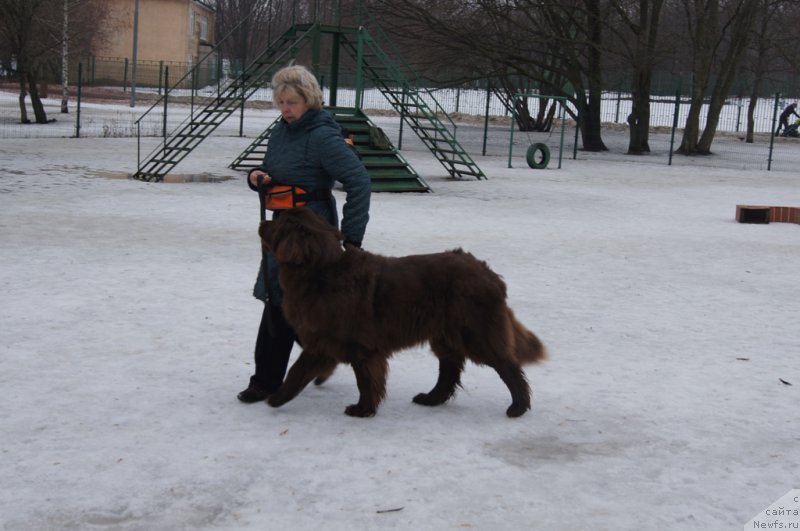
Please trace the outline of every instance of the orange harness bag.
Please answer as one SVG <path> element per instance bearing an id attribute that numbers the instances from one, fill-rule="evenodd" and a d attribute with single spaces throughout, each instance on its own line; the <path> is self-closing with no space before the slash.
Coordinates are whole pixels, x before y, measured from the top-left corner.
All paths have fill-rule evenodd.
<path id="1" fill-rule="evenodd" d="M 308 202 L 325 200 L 332 196 L 330 190 L 319 190 L 310 192 L 298 186 L 276 184 L 266 187 L 264 195 L 264 208 L 273 211 L 305 206 Z"/>

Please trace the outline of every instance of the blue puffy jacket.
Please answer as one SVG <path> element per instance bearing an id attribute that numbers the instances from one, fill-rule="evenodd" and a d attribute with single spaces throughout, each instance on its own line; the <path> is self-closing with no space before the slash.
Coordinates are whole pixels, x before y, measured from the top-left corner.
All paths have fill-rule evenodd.
<path id="1" fill-rule="evenodd" d="M 336 180 L 342 183 L 346 196 L 342 211 L 341 229 L 346 242 L 360 246 L 368 223 L 371 192 L 370 178 L 361 160 L 345 142 L 340 128 L 330 113 L 324 110 L 309 110 L 298 120 L 289 124 L 281 119 L 270 135 L 264 160 L 259 168 L 267 172 L 274 181 L 282 184 L 299 186 L 308 191 L 331 190 Z M 278 264 L 270 254 L 267 259 L 268 281 L 265 285 L 263 272 L 265 264 L 262 262 L 253 295 L 265 302 L 268 297 L 272 305 L 281 305 L 282 294 L 278 281 Z M 331 196 L 327 200 L 311 202 L 308 206 L 333 225 L 338 227 L 338 214 L 335 199 Z"/>

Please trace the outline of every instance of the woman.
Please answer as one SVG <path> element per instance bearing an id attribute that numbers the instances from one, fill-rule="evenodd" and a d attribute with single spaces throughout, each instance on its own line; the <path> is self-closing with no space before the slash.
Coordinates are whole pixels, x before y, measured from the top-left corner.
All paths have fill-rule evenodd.
<path id="1" fill-rule="evenodd" d="M 272 79 L 273 99 L 281 113 L 281 118 L 271 134 L 262 164 L 247 175 L 250 189 L 257 190 L 259 179 L 265 183 L 297 186 L 312 194 L 306 206 L 335 226 L 339 226 L 336 203 L 331 191 L 335 181 L 342 182 L 346 195 L 341 228 L 346 244 L 360 247 L 369 217 L 371 187 L 369 175 L 356 154 L 345 142 L 339 126 L 328 112 L 322 109 L 322 92 L 313 74 L 303 66 L 291 66 L 279 70 Z M 264 400 L 280 386 L 285 375 L 291 351 L 297 336 L 285 319 L 281 310 L 282 292 L 278 283 L 278 264 L 270 254 L 262 262 L 253 295 L 265 302 L 265 306 L 255 346 L 255 370 L 246 389 L 238 394 L 239 401 L 250 403 Z M 273 214 L 273 219 L 281 213 L 277 209 Z"/>

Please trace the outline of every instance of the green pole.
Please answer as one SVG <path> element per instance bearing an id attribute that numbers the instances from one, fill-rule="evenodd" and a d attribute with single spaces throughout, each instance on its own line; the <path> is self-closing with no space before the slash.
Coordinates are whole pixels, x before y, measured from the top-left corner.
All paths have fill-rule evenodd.
<path id="1" fill-rule="evenodd" d="M 512 156 L 513 146 L 514 128 L 516 113 L 516 108 L 517 94 L 515 94 L 512 99 L 512 112 L 510 128 L 509 152 L 508 157 L 508 168 L 512 168 Z"/>
<path id="2" fill-rule="evenodd" d="M 577 149 L 579 137 L 579 133 L 580 129 L 576 118 L 576 126 L 574 139 L 573 154 L 573 160 L 577 160 Z"/>
<path id="3" fill-rule="evenodd" d="M 79 63 L 78 68 L 78 79 L 76 109 L 76 138 L 80 138 L 80 122 L 81 100 L 81 92 L 82 88 L 83 74 L 82 63 Z"/>
<path id="4" fill-rule="evenodd" d="M 319 80 L 320 76 L 320 27 L 316 23 L 312 38 L 312 70 L 315 75 Z"/>
<path id="5" fill-rule="evenodd" d="M 680 86 L 676 89 L 675 106 L 671 135 L 668 165 L 672 165 L 672 159 L 674 151 L 674 146 L 675 134 L 677 129 L 679 112 L 680 108 L 680 102 L 681 90 Z"/>
<path id="6" fill-rule="evenodd" d="M 405 118 L 406 114 L 407 89 L 404 85 L 401 102 L 401 118 L 399 127 L 398 146 L 398 150 L 402 150 L 403 137 L 404 129 Z"/>
<path id="7" fill-rule="evenodd" d="M 559 157 L 559 161 L 558 168 L 561 169 L 562 165 L 563 151 L 565 131 L 566 119 L 566 112 L 565 99 L 560 99 L 561 111 L 561 127 L 560 140 Z"/>
<path id="8" fill-rule="evenodd" d="M 135 175 L 134 173 L 134 178 L 138 174 L 141 169 L 141 122 L 137 120 L 136 124 L 137 128 L 137 170 Z"/>
<path id="9" fill-rule="evenodd" d="M 162 59 L 159 63 L 159 68 L 158 89 L 158 95 L 160 96 L 161 95 L 163 76 L 164 62 Z"/>
<path id="10" fill-rule="evenodd" d="M 364 29 L 359 27 L 358 32 L 356 66 L 355 85 L 355 106 L 357 110 L 361 110 L 363 83 L 363 74 L 362 70 L 364 54 Z"/>
<path id="11" fill-rule="evenodd" d="M 737 118 L 735 130 L 738 134 L 739 130 L 740 132 L 742 119 L 741 120 L 742 114 L 742 110 L 743 108 L 741 95 L 737 100 Z"/>
<path id="12" fill-rule="evenodd" d="M 241 88 L 240 116 L 239 127 L 239 137 L 243 137 L 243 126 L 245 109 L 246 93 L 244 83 Z"/>
<path id="13" fill-rule="evenodd" d="M 128 70 L 129 62 L 128 64 L 128 60 L 127 56 L 124 60 L 123 84 L 123 92 L 127 92 L 127 83 Z"/>
<path id="14" fill-rule="evenodd" d="M 219 52 L 216 56 L 217 61 L 216 62 L 216 69 L 217 89 L 217 93 L 218 97 L 221 96 L 221 88 L 222 66 L 222 60 L 221 55 Z M 240 79 L 243 87 L 244 85 L 245 79 L 243 74 Z"/>
<path id="15" fill-rule="evenodd" d="M 774 139 L 775 139 L 776 121 L 779 109 L 780 95 L 778 91 L 775 96 L 775 100 L 771 127 L 770 140 L 770 144 L 768 156 L 768 164 L 767 168 L 769 172 L 771 169 L 771 163 L 773 159 Z"/>
<path id="16" fill-rule="evenodd" d="M 341 34 L 337 32 L 332 35 L 332 49 L 331 56 L 329 98 L 330 100 L 329 105 L 333 107 L 337 107 L 338 95 L 339 73 L 340 50 Z"/>
<path id="17" fill-rule="evenodd" d="M 483 140 L 482 155 L 485 156 L 487 148 L 488 129 L 489 117 L 490 104 L 491 92 L 491 82 L 487 79 L 487 86 L 486 101 L 484 123 L 484 131 Z"/>
<path id="18" fill-rule="evenodd" d="M 168 101 L 168 96 L 169 90 L 165 88 L 164 101 L 163 123 L 162 130 L 162 134 L 166 144 L 167 130 L 167 123 Z M 167 87 L 169 82 L 169 65 L 165 69 L 165 87 Z"/>

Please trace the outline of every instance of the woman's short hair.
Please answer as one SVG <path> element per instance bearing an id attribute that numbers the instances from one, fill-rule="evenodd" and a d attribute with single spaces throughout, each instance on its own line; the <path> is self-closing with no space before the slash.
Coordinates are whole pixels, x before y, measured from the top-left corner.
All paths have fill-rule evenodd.
<path id="1" fill-rule="evenodd" d="M 294 91 L 305 100 L 310 109 L 318 110 L 322 108 L 323 102 L 322 92 L 318 83 L 314 75 L 305 67 L 297 65 L 282 68 L 272 77 L 273 100 L 280 96 L 285 90 L 290 89 Z"/>

